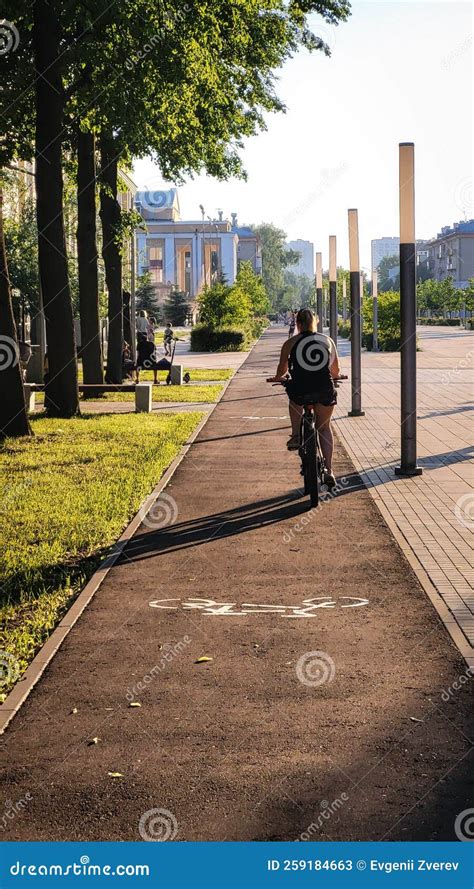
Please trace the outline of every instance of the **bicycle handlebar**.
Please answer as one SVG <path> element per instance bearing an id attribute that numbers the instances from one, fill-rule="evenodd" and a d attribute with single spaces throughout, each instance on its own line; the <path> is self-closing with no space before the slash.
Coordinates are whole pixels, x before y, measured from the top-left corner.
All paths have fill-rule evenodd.
<path id="1" fill-rule="evenodd" d="M 266 381 L 268 383 L 272 383 L 272 385 L 280 385 L 285 386 L 286 383 L 290 381 L 291 377 L 286 377 L 285 379 L 276 381 L 272 378 L 267 378 Z M 341 374 L 337 377 L 333 378 L 334 383 L 336 384 L 343 381 L 348 379 L 348 375 Z"/>

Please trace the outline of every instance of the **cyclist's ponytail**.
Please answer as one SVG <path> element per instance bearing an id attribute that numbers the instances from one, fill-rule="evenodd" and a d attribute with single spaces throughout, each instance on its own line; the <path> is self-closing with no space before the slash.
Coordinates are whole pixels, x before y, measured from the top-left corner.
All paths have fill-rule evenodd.
<path id="1" fill-rule="evenodd" d="M 303 331 L 316 332 L 316 328 L 317 320 L 315 315 L 313 311 L 309 308 L 303 308 L 298 311 L 296 319 L 296 322 L 299 328 Z"/>

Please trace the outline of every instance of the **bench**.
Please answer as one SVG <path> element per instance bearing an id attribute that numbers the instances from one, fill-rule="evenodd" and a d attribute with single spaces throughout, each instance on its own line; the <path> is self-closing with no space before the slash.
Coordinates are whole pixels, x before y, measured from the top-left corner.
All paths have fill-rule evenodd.
<path id="1" fill-rule="evenodd" d="M 105 384 L 87 384 L 79 383 L 78 388 L 80 393 L 87 395 L 102 394 L 109 392 L 135 392 L 135 412 L 151 412 L 152 408 L 152 382 L 143 382 L 141 383 Z M 33 412 L 35 408 L 35 394 L 45 390 L 44 384 L 28 383 L 24 383 L 24 388 L 26 405 L 29 412 Z"/>

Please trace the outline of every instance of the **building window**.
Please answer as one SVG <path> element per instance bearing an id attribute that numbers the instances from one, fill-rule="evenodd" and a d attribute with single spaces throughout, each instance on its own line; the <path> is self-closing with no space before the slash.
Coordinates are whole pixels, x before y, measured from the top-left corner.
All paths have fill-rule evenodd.
<path id="1" fill-rule="evenodd" d="M 155 284 L 163 283 L 163 247 L 159 246 L 149 247 L 149 264 L 150 278 L 152 283 Z"/>

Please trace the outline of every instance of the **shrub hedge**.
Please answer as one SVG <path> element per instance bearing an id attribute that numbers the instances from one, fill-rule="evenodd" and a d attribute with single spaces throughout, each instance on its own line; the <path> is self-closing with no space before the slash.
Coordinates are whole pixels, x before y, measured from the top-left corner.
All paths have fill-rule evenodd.
<path id="1" fill-rule="evenodd" d="M 250 347 L 251 343 L 260 336 L 268 324 L 268 320 L 264 318 L 256 318 L 249 321 L 247 325 L 238 327 L 216 327 L 206 324 L 196 324 L 191 331 L 191 351 L 214 352 L 243 351 Z"/>
<path id="2" fill-rule="evenodd" d="M 433 318 L 418 318 L 417 323 L 421 325 L 432 326 L 461 326 L 461 318 L 443 318 L 439 317 Z"/>
<path id="3" fill-rule="evenodd" d="M 191 330 L 191 351 L 211 352 L 228 351 L 243 351 L 247 343 L 247 333 L 245 329 L 241 328 L 214 328 L 209 325 L 202 324 L 198 324 Z"/>

